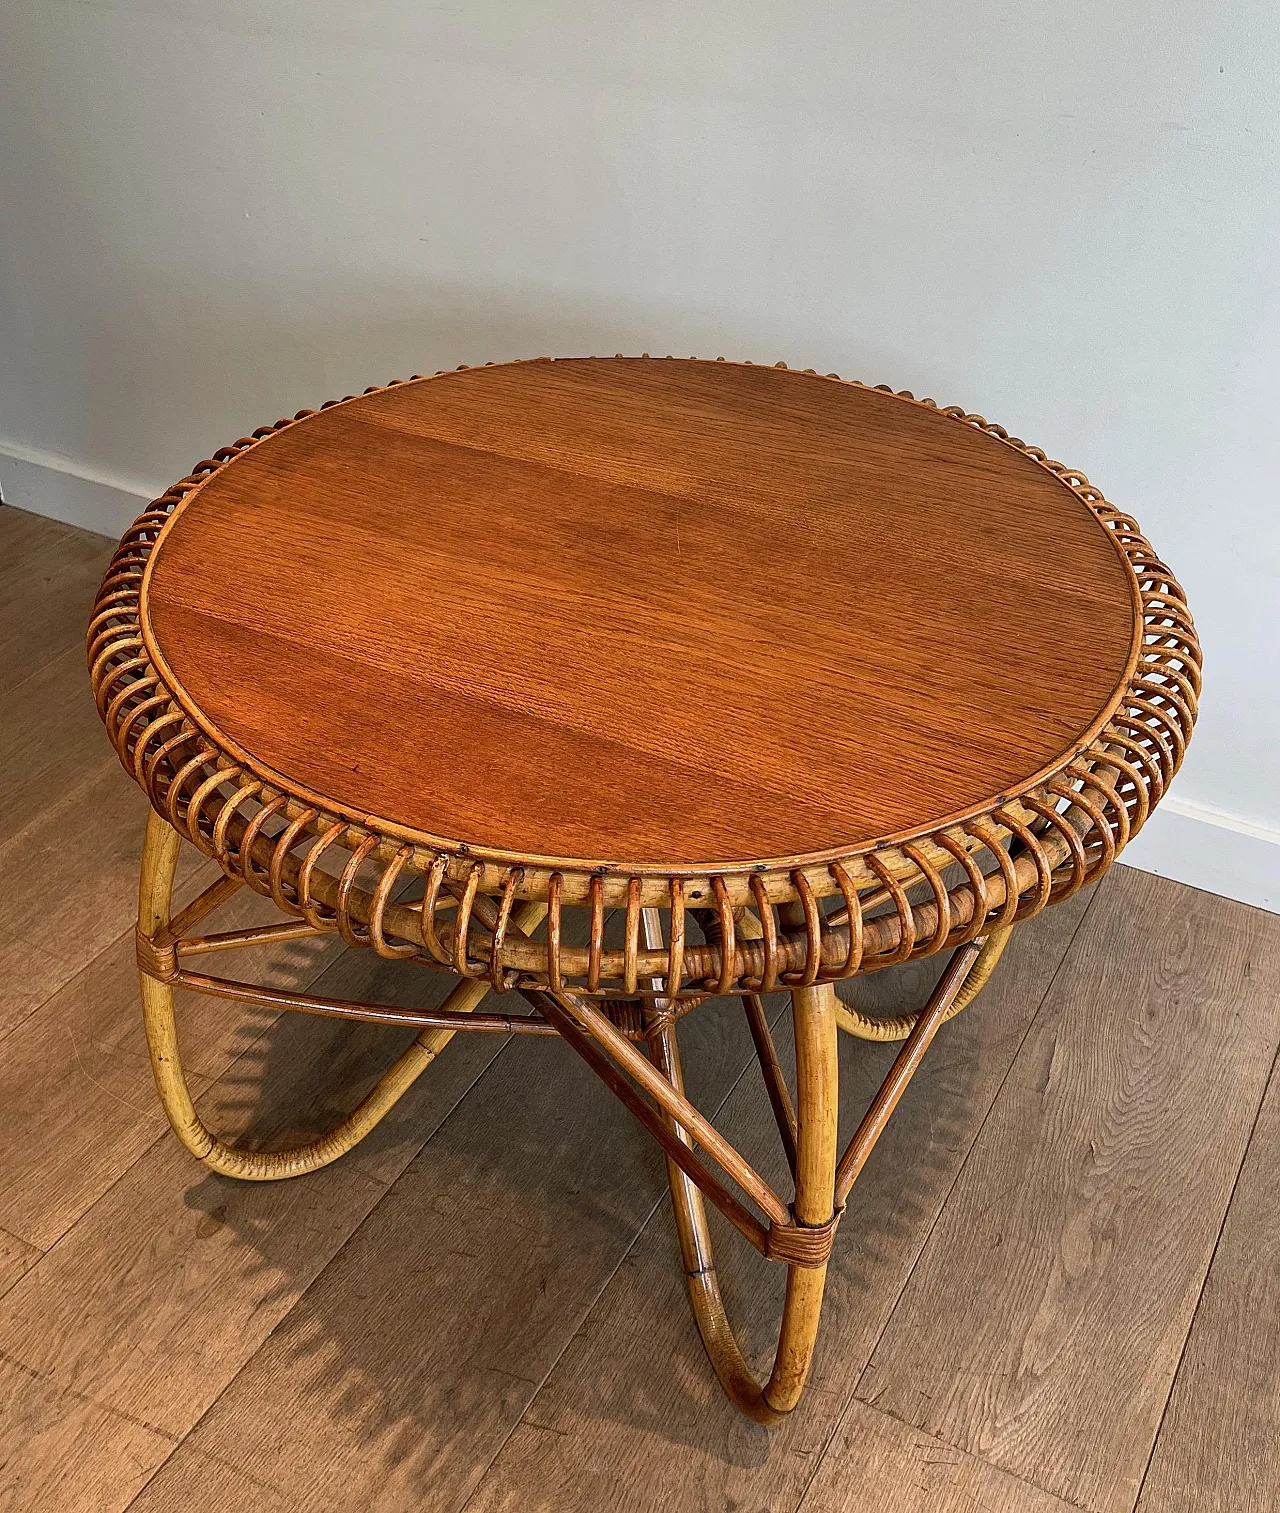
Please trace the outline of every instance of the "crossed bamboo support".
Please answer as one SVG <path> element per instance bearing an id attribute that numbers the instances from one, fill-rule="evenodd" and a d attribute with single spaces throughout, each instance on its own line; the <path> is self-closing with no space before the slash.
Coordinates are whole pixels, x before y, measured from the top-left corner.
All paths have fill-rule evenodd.
<path id="1" fill-rule="evenodd" d="M 137 942 L 145 1027 L 157 1090 L 174 1131 L 191 1153 L 220 1174 L 251 1181 L 277 1180 L 318 1170 L 351 1149 L 381 1121 L 459 1031 L 558 1035 L 569 1043 L 663 1147 L 692 1311 L 715 1372 L 734 1406 L 759 1423 L 775 1423 L 797 1404 L 812 1360 L 832 1240 L 850 1190 L 939 1027 L 975 996 L 998 959 L 1012 927 L 1005 924 L 958 946 L 923 1010 L 893 1021 L 869 1021 L 841 1005 L 830 982 L 791 987 L 795 1047 L 795 1098 L 787 1086 L 760 997 L 744 993 L 744 1008 L 795 1185 L 788 1203 L 686 1098 L 673 1007 L 654 979 L 643 1005 L 643 1050 L 598 1003 L 578 991 L 520 988 L 533 1011 L 528 1016 L 477 1013 L 493 984 L 488 976 L 463 976 L 438 1010 L 412 1011 L 278 990 L 192 971 L 185 965 L 193 956 L 320 933 L 323 924 L 305 919 L 221 934 L 192 935 L 197 925 L 243 884 L 236 876 L 223 876 L 175 917 L 170 910 L 181 836 L 154 811 L 148 824 L 142 862 Z M 419 1034 L 351 1114 L 326 1135 L 302 1145 L 267 1153 L 241 1149 L 208 1130 L 194 1106 L 181 1064 L 172 991 L 179 985 L 206 994 L 317 1014 L 418 1027 Z M 788 1266 L 788 1280 L 776 1354 L 767 1380 L 757 1381 L 737 1344 L 719 1288 L 706 1209 L 707 1199 L 763 1254 Z M 842 1155 L 837 1140 L 837 1038 L 840 1027 L 867 1038 L 904 1039 L 898 1058 Z M 492 899 L 473 895 L 464 902 L 489 929 L 504 928 L 513 940 L 532 933 L 548 911 L 543 902 L 520 902 L 500 922 Z M 644 943 L 652 952 L 663 944 L 660 914 L 643 910 Z M 736 925 L 749 932 L 750 915 Z"/>

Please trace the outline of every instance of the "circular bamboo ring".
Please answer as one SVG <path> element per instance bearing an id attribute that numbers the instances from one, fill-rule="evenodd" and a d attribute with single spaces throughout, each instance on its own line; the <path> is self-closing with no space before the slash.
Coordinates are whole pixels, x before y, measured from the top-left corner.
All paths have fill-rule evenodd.
<path id="1" fill-rule="evenodd" d="M 95 700 L 123 764 L 177 832 L 284 908 L 357 944 L 511 987 L 557 986 L 606 998 L 666 997 L 677 1011 L 704 995 L 824 984 L 944 949 L 1007 926 L 1097 880 L 1158 804 L 1183 757 L 1196 715 L 1202 655 L 1182 588 L 1127 514 L 1113 507 L 1089 480 L 980 416 L 878 387 L 901 405 L 922 407 L 988 436 L 1054 476 L 1086 506 L 1123 561 L 1141 617 L 1130 668 L 1098 721 L 1020 790 L 995 793 L 976 810 L 841 851 L 749 861 L 638 865 L 511 853 L 408 829 L 391 818 L 355 812 L 268 769 L 189 708 L 147 630 L 146 583 L 159 539 L 198 490 L 238 458 L 320 412 L 304 410 L 220 449 L 148 507 L 123 539 L 103 580 L 86 640 Z M 541 941 L 505 928 L 513 907 L 526 900 L 551 906 L 555 922 Z M 639 915 L 647 907 L 679 915 L 669 946 L 654 950 L 639 944 Z M 421 878 L 422 905 L 394 903 L 393 883 Z M 501 900 L 502 923 L 490 930 L 473 904 L 477 896 Z M 622 945 L 609 945 L 604 932 L 612 911 L 626 911 Z M 585 920 L 586 944 L 570 946 L 569 912 Z M 714 923 L 698 940 L 683 922 L 701 913 Z M 783 380 L 844 384 L 836 377 L 789 373 Z M 447 907 L 459 910 L 448 929 L 437 916 Z"/>

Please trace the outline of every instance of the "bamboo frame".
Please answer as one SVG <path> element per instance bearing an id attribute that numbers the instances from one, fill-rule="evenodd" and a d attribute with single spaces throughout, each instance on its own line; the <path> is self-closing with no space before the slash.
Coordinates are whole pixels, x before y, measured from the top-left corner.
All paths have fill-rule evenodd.
<path id="1" fill-rule="evenodd" d="M 145 1029 L 157 1091 L 170 1123 L 185 1147 L 215 1172 L 249 1181 L 279 1180 L 316 1171 L 349 1151 L 384 1119 L 458 1031 L 558 1034 L 586 1061 L 663 1148 L 691 1306 L 712 1366 L 735 1407 L 760 1423 L 775 1424 L 800 1398 L 816 1342 L 827 1262 L 846 1197 L 939 1026 L 954 1013 L 962 993 L 979 989 L 978 966 L 1003 947 L 994 936 L 958 947 L 881 1090 L 842 1156 L 838 1156 L 836 1039 L 841 1010 L 831 983 L 798 986 L 790 990 L 796 1037 L 796 1089 L 793 1101 L 758 995 L 744 995 L 748 1020 L 795 1184 L 790 1202 L 778 1193 L 687 1098 L 681 1072 L 674 1005 L 659 996 L 647 1001 L 642 1019 L 647 1056 L 611 1015 L 609 1002 L 596 1006 L 587 995 L 523 988 L 533 1015 L 479 1015 L 478 1007 L 493 985 L 485 975 L 462 976 L 440 1010 L 412 1011 L 277 990 L 234 979 L 189 972 L 178 964 L 183 958 L 321 932 L 295 922 L 199 936 L 188 933 L 239 889 L 242 879 L 222 877 L 173 917 L 171 896 L 182 837 L 154 810 L 149 817 L 141 865 L 137 943 Z M 352 1113 L 327 1134 L 298 1146 L 265 1152 L 240 1148 L 214 1134 L 198 1116 L 183 1072 L 174 1012 L 174 988 L 284 1009 L 420 1028 L 420 1033 Z M 772 1371 L 763 1384 L 754 1378 L 738 1347 L 720 1295 L 704 1201 L 709 1199 L 761 1253 L 788 1266 L 787 1292 Z M 525 937 L 547 913 L 544 904 L 526 901 L 510 911 L 505 928 Z M 657 911 L 645 910 L 643 926 L 647 946 L 662 942 Z M 480 905 L 494 927 L 498 909 Z"/>
<path id="2" fill-rule="evenodd" d="M 167 965 L 185 943 L 182 932 L 229 896 L 230 891 L 217 882 L 176 919 L 170 919 L 170 903 L 181 838 L 155 811 L 149 817 L 141 865 L 138 932 L 140 979 L 145 1029 L 157 1091 L 173 1129 L 186 1148 L 215 1172 L 249 1181 L 266 1181 L 302 1175 L 328 1165 L 359 1143 L 384 1118 L 446 1046 L 460 1026 L 454 1020 L 345 1003 L 331 1005 L 343 1017 L 424 1026 L 419 1035 L 384 1074 L 357 1108 L 326 1136 L 290 1149 L 268 1152 L 245 1150 L 222 1140 L 206 1127 L 195 1109 L 182 1067 L 175 1022 L 173 992 L 175 986 L 278 1007 L 323 1012 L 324 1000 L 277 993 L 251 985 L 184 973 Z M 488 983 L 464 978 L 447 998 L 445 1012 L 464 1022 L 488 993 Z M 521 929 L 535 926 L 544 910 L 537 904 L 523 904 L 516 914 Z M 471 1023 L 466 1029 L 514 1029 L 505 1015 L 499 1023 Z M 237 944 L 253 944 L 267 932 L 241 931 Z"/>
<path id="3" fill-rule="evenodd" d="M 458 1032 L 557 1035 L 585 1060 L 663 1149 L 691 1306 L 711 1363 L 733 1404 L 756 1421 L 774 1423 L 798 1402 L 813 1355 L 831 1246 L 851 1188 L 941 1026 L 975 999 L 997 964 L 1015 925 L 1099 878 L 1147 818 L 1179 766 L 1194 723 L 1200 684 L 1200 649 L 1181 588 L 1128 516 L 1113 508 L 1087 480 L 983 419 L 954 408 L 940 413 L 993 436 L 1059 477 L 1089 508 L 1127 566 L 1142 620 L 1127 675 L 1094 726 L 1021 789 L 911 833 L 888 835 L 854 851 L 677 867 L 517 855 L 408 830 L 386 818 L 352 813 L 264 768 L 186 702 L 151 633 L 145 597 L 149 565 L 169 523 L 208 479 L 248 449 L 315 413 L 304 411 L 222 449 L 158 499 L 125 535 L 99 591 L 86 642 L 95 698 L 118 755 L 152 803 L 142 861 L 137 944 L 145 1027 L 159 1097 L 182 1144 L 214 1171 L 253 1182 L 303 1175 L 337 1159 L 377 1126 Z M 182 1070 L 174 1013 L 174 987 L 288 1010 L 415 1028 L 419 1033 L 355 1110 L 320 1139 L 270 1153 L 242 1149 L 211 1132 L 197 1113 Z M 778 1193 L 685 1094 L 677 1022 L 711 995 L 740 998 L 793 1182 L 791 1196 Z M 388 958 L 449 971 L 458 979 L 439 1010 L 410 1010 L 277 989 L 192 969 L 196 958 L 327 933 Z M 709 1200 L 754 1247 L 789 1270 L 775 1359 L 764 1382 L 748 1369 L 723 1307 L 707 1220 Z M 923 1009 L 879 1019 L 837 1000 L 834 983 L 946 950 L 952 957 Z M 884 1083 L 841 1154 L 836 1128 L 838 1031 L 903 1045 Z M 283 919 L 254 929 L 194 932 L 243 885 L 273 899 Z M 183 910 L 170 915 L 174 869 L 183 840 L 217 860 L 224 875 Z M 761 997 L 776 990 L 790 991 L 796 1050 L 794 1088 L 788 1084 Z M 525 1015 L 478 1012 L 487 992 L 516 989 L 531 1007 Z M 585 923 L 586 944 L 570 944 L 573 910 Z M 606 944 L 606 926 L 620 914 L 622 946 Z"/>

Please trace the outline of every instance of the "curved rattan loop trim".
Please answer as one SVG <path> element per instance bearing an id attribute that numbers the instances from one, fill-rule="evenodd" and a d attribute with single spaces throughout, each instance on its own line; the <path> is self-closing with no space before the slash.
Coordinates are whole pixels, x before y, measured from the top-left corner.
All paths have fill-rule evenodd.
<path id="1" fill-rule="evenodd" d="M 423 940 L 433 960 L 438 964 L 448 965 L 449 957 L 436 932 L 435 921 L 437 905 L 449 858 L 443 854 L 435 856 L 428 872 L 421 912 L 421 931 Z"/>
<path id="2" fill-rule="evenodd" d="M 861 964 L 863 948 L 863 933 L 861 904 L 855 885 L 843 865 L 837 862 L 831 864 L 830 870 L 839 887 L 844 903 L 844 912 L 849 934 L 849 942 L 845 961 L 838 975 L 842 978 L 851 977 L 857 973 Z"/>
<path id="3" fill-rule="evenodd" d="M 115 727 L 114 743 L 118 749 L 122 747 L 128 750 L 132 728 L 139 718 L 153 710 L 165 709 L 169 704 L 168 694 L 162 693 L 143 700 L 133 706 Z M 146 728 L 154 730 L 154 725 L 149 721 Z M 153 687 L 157 680 L 153 677 L 150 682 Z M 138 685 L 134 685 L 133 692 L 137 693 Z"/>
<path id="4" fill-rule="evenodd" d="M 1032 917 L 1043 909 L 1048 902 L 1053 884 L 1053 868 L 1038 837 L 1019 817 L 1002 807 L 994 811 L 994 818 L 1014 835 L 1022 844 L 1025 854 L 1031 858 L 1036 870 L 1037 881 L 1035 893 L 1029 901 L 1018 908 L 1014 918 L 1019 921 Z"/>
<path id="5" fill-rule="evenodd" d="M 185 714 L 178 710 L 173 710 L 179 719 L 169 722 L 169 716 L 163 716 L 139 735 L 138 742 L 133 749 L 133 773 L 141 769 L 141 781 L 154 808 L 165 809 L 165 797 L 157 784 L 157 775 L 163 763 L 166 773 L 172 773 L 177 766 L 172 759 L 177 751 L 193 743 L 200 744 L 200 739 Z M 147 748 L 152 738 L 169 728 L 169 723 L 177 723 L 177 734 L 160 741 L 148 758 Z"/>
<path id="6" fill-rule="evenodd" d="M 1159 776 L 1152 779 L 1150 799 L 1153 806 L 1161 798 L 1176 769 L 1172 750 L 1158 733 L 1145 723 L 1125 714 L 1114 719 L 1109 730 L 1127 732 L 1135 741 L 1139 749 L 1147 752 L 1149 760 L 1155 764 Z"/>
<path id="7" fill-rule="evenodd" d="M 1074 767 L 1069 769 L 1067 776 L 1078 780 L 1085 785 L 1080 788 L 1070 788 L 1065 779 L 1055 780 L 1058 790 L 1067 794 L 1072 805 L 1086 815 L 1091 825 L 1090 836 L 1096 838 L 1100 854 L 1095 870 L 1099 876 L 1109 867 L 1119 849 L 1128 839 L 1128 811 L 1110 786 L 1103 786 L 1098 771 L 1086 772 Z M 1102 807 L 1093 802 L 1094 793 L 1103 799 Z M 1115 815 L 1114 829 L 1108 816 Z"/>
<path id="8" fill-rule="evenodd" d="M 1087 881 L 1088 863 L 1084 843 L 1074 827 L 1069 824 L 1055 806 L 1033 795 L 1023 797 L 1023 804 L 1042 817 L 1056 830 L 1068 847 L 1071 860 L 1071 871 L 1066 883 L 1055 885 L 1051 891 L 1050 900 L 1058 903 L 1073 895 Z M 1050 792 L 1074 804 L 1078 803 L 1079 795 L 1070 786 L 1056 782 L 1050 785 Z"/>
<path id="9" fill-rule="evenodd" d="M 990 908 L 989 897 L 985 878 L 973 854 L 958 837 L 949 832 L 942 832 L 938 838 L 939 844 L 960 863 L 966 874 L 966 879 L 974 902 L 969 922 L 951 943 L 957 947 L 966 944 L 983 932 Z"/>
<path id="10" fill-rule="evenodd" d="M 137 942 L 145 1027 L 156 1085 L 170 1123 L 184 1146 L 214 1171 L 243 1180 L 262 1181 L 294 1177 L 324 1167 L 351 1149 L 383 1119 L 435 1058 L 484 995 L 470 980 L 458 983 L 441 1008 L 449 1023 L 424 1029 L 381 1076 L 359 1105 L 326 1135 L 302 1145 L 275 1151 L 245 1150 L 222 1140 L 205 1126 L 196 1111 L 182 1067 L 175 1022 L 172 982 L 167 979 L 174 954 L 170 909 L 180 836 L 154 814 L 148 826 L 143 853 Z M 287 1001 L 285 1006 L 335 1009 L 374 1008 L 305 998 Z M 526 929 L 540 917 L 540 906 L 526 904 L 517 919 Z M 176 971 L 172 980 L 209 990 L 218 979 L 195 979 Z M 280 995 L 245 984 L 223 985 L 261 993 L 263 1002 L 275 1003 Z M 225 895 L 225 879 L 196 901 L 196 906 Z M 534 1027 L 522 1019 L 518 1027 L 526 1032 Z M 508 1030 L 509 1024 L 499 1023 L 492 1028 Z"/>
<path id="11" fill-rule="evenodd" d="M 816 982 L 821 964 L 820 956 L 821 938 L 821 914 L 812 886 L 803 872 L 798 870 L 792 876 L 792 881 L 797 893 L 804 919 L 805 941 L 804 968 L 799 974 L 787 974 L 781 980 L 787 987 L 810 987 Z"/>
<path id="12" fill-rule="evenodd" d="M 550 878 L 548 888 L 548 910 L 546 923 L 547 941 L 548 978 L 552 991 L 560 991 L 562 985 L 560 959 L 562 935 L 562 876 L 557 873 Z"/>
<path id="13" fill-rule="evenodd" d="M 590 926 L 587 973 L 587 991 L 593 995 L 599 991 L 605 915 L 604 910 L 604 889 L 603 880 L 598 874 L 589 879 Z"/>
<path id="14" fill-rule="evenodd" d="M 711 991 L 717 996 L 723 996 L 727 994 L 734 979 L 736 926 L 732 905 L 723 878 L 717 877 L 712 879 L 712 890 L 718 916 L 717 942 L 720 958 L 720 970 L 718 979 Z"/>
<path id="15" fill-rule="evenodd" d="M 271 895 L 274 903 L 283 912 L 292 912 L 298 898 L 296 890 L 291 894 L 287 894 L 284 873 L 286 861 L 299 838 L 317 818 L 317 811 L 305 808 L 285 829 L 277 839 L 273 850 L 268 869 Z"/>
<path id="16" fill-rule="evenodd" d="M 902 393 L 894 396 L 986 433 L 1052 473 L 1091 511 L 1128 567 L 1139 615 L 1130 674 L 1099 723 L 1062 759 L 980 813 L 954 817 L 931 833 L 886 838 L 868 850 L 762 863 L 708 864 L 708 869 L 617 868 L 513 857 L 405 833 L 377 819 L 346 813 L 262 770 L 188 710 L 144 623 L 145 576 L 174 513 L 207 480 L 247 451 L 319 412 L 305 409 L 221 447 L 149 505 L 122 540 L 102 583 L 85 639 L 94 697 L 123 765 L 146 790 L 154 809 L 228 872 L 262 892 L 264 875 L 276 905 L 363 944 L 387 943 L 386 928 L 402 941 L 387 950 L 449 968 L 481 945 L 487 978 L 513 986 L 581 981 L 591 995 L 665 994 L 682 1008 L 702 993 L 775 989 L 779 982 L 818 984 L 880 968 L 1000 929 L 1099 877 L 1160 801 L 1180 763 L 1199 707 L 1201 650 L 1182 587 L 1127 514 L 1110 504 L 1088 478 L 974 413 Z M 458 916 L 447 945 L 437 935 L 436 909 L 441 888 L 503 898 L 508 921 L 520 900 L 547 902 L 554 874 L 561 909 L 586 908 L 589 934 L 584 948 L 559 943 L 553 975 L 549 943 Z M 696 900 L 709 897 L 715 908 L 707 941 L 641 950 L 637 915 L 645 907 L 678 909 Z M 421 912 L 391 904 L 395 882 L 408 874 L 426 878 Z M 609 909 L 626 903 L 623 950 L 608 950 L 603 937 Z M 341 849 L 345 892 L 315 865 L 329 848 Z M 965 871 L 965 882 L 948 890 L 941 873 L 955 862 Z M 798 903 L 804 921 L 778 924 L 777 908 Z M 819 900 L 837 895 L 843 907 L 825 916 Z M 292 852 L 306 836 L 314 838 L 299 867 Z M 984 874 L 977 858 L 988 851 L 997 871 Z M 285 830 L 270 842 L 265 828 L 282 820 Z M 360 864 L 371 881 L 367 892 L 356 883 Z M 245 832 L 240 817 L 257 800 Z"/>
<path id="17" fill-rule="evenodd" d="M 670 924 L 666 988 L 667 996 L 673 1000 L 679 995 L 683 978 L 686 922 L 686 914 L 683 885 L 680 879 L 672 878 L 670 885 L 671 898 L 670 911 Z"/>
<path id="18" fill-rule="evenodd" d="M 769 994 L 776 989 L 778 978 L 777 923 L 773 905 L 768 898 L 764 880 L 758 873 L 750 878 L 750 887 L 755 903 L 760 926 L 764 959 L 762 972 L 759 978 L 754 980 L 744 980 L 744 986 L 748 986 L 762 994 Z"/>
<path id="19" fill-rule="evenodd" d="M 972 822 L 963 829 L 982 844 L 997 863 L 1002 884 L 1002 897 L 1000 910 L 992 924 L 993 929 L 1003 930 L 1013 923 L 1018 908 L 1020 887 L 1016 867 L 1007 849 L 1001 842 L 996 828 L 988 822 Z"/>
<path id="20" fill-rule="evenodd" d="M 1129 707 L 1147 717 L 1147 723 L 1164 734 L 1167 738 L 1172 750 L 1172 758 L 1174 769 L 1179 765 L 1185 753 L 1186 736 L 1177 719 L 1173 718 L 1168 708 L 1135 694 L 1129 702 Z"/>
<path id="21" fill-rule="evenodd" d="M 167 787 L 163 787 L 160 768 L 149 772 L 148 794 L 154 806 L 159 807 L 171 826 L 182 831 L 183 823 L 179 813 L 183 793 L 189 780 L 208 766 L 209 754 L 197 737 L 197 751 L 178 766 L 169 779 Z"/>
<path id="22" fill-rule="evenodd" d="M 951 934 L 952 920 L 950 902 L 946 885 L 941 875 L 920 846 L 907 842 L 903 847 L 903 851 L 917 866 L 930 887 L 937 914 L 937 922 L 931 938 L 921 947 L 917 947 L 913 954 L 922 956 L 931 954 L 941 948 Z"/>
<path id="23" fill-rule="evenodd" d="M 326 914 L 313 898 L 311 891 L 316 865 L 322 855 L 333 846 L 348 828 L 340 823 L 335 823 L 319 836 L 307 850 L 299 868 L 297 881 L 298 903 L 304 918 L 313 928 L 322 929 L 337 926 L 340 911 L 335 907 L 332 912 Z"/>
<path id="24" fill-rule="evenodd" d="M 208 835 L 204 834 L 204 808 L 210 797 L 220 788 L 240 775 L 241 768 L 217 769 L 197 785 L 188 803 L 186 813 L 186 828 L 194 844 L 207 855 L 214 857 L 221 862 L 214 834 L 214 826 L 210 822 Z"/>
<path id="25" fill-rule="evenodd" d="M 636 994 L 638 983 L 638 962 L 641 915 L 641 879 L 633 877 L 628 883 L 624 929 L 623 992 L 629 996 Z"/>
<path id="26" fill-rule="evenodd" d="M 898 944 L 891 954 L 878 964 L 885 967 L 895 966 L 905 961 L 912 955 L 916 937 L 916 919 L 905 890 L 879 855 L 872 853 L 866 859 L 869 866 L 878 877 L 889 895 L 897 912 L 897 919 L 900 931 Z"/>
<path id="27" fill-rule="evenodd" d="M 473 965 L 468 958 L 468 947 L 472 917 L 476 902 L 479 884 L 483 870 L 481 864 L 475 863 L 459 896 L 454 926 L 452 967 L 461 977 L 484 976 L 487 968 L 478 962 Z M 557 917 L 556 928 L 558 936 L 560 923 Z M 556 898 L 557 913 L 559 908 L 558 891 Z M 557 960 L 556 968 L 557 976 L 559 968 Z"/>
<path id="28" fill-rule="evenodd" d="M 395 945 L 387 941 L 384 928 L 385 910 L 404 868 L 412 856 L 413 848 L 406 844 L 397 852 L 380 877 L 375 889 L 369 914 L 368 929 L 370 942 L 378 955 L 387 959 L 406 959 L 417 955 L 418 948 L 411 943 Z"/>
<path id="29" fill-rule="evenodd" d="M 114 667 L 109 666 L 113 659 L 125 653 L 141 648 L 143 641 L 139 630 L 134 633 L 118 636 L 107 644 L 90 663 L 90 679 L 95 692 L 95 702 L 100 715 L 104 715 L 110 696 L 110 690 L 121 673 L 134 667 L 146 666 L 146 659 L 132 656 Z"/>
<path id="30" fill-rule="evenodd" d="M 194 739 L 194 732 L 186 725 L 185 718 L 178 710 L 171 709 L 144 728 L 135 744 L 131 765 L 126 756 L 121 758 L 128 771 L 131 766 L 133 777 L 150 794 L 153 763 L 163 760 L 181 745 Z M 160 742 L 156 752 L 150 760 L 147 755 L 149 746 L 174 725 L 185 727 L 178 735 Z"/>
<path id="31" fill-rule="evenodd" d="M 287 802 L 287 795 L 278 795 L 261 805 L 257 813 L 253 815 L 242 835 L 238 849 L 239 866 L 238 870 L 244 881 L 255 891 L 266 896 L 271 894 L 270 872 L 262 875 L 254 865 L 253 854 L 258 838 L 267 822 L 283 810 Z"/>
<path id="32" fill-rule="evenodd" d="M 157 685 L 159 679 L 152 671 L 125 684 L 112 698 L 104 714 L 104 722 L 113 743 L 118 745 L 127 741 L 127 731 L 121 732 L 121 724 L 132 700 L 136 699 L 138 695 Z"/>
<path id="33" fill-rule="evenodd" d="M 1150 800 L 1141 774 L 1133 763 L 1113 749 L 1119 745 L 1123 751 L 1128 745 L 1113 733 L 1107 733 L 1107 747 L 1095 754 L 1099 760 L 1105 759 L 1107 764 L 1117 769 L 1126 780 L 1128 791 L 1125 801 L 1126 809 L 1130 810 L 1130 834 L 1136 833 L 1146 821 L 1150 811 Z"/>
<path id="34" fill-rule="evenodd" d="M 523 876 L 522 869 L 512 868 L 503 887 L 497 918 L 494 926 L 490 944 L 489 975 L 490 984 L 494 992 L 501 994 L 507 987 L 501 959 L 501 954 L 518 888 Z M 405 851 L 412 852 L 412 847 L 405 847 Z M 560 926 L 557 918 L 557 931 Z M 558 960 L 555 967 L 558 973 Z"/>
<path id="35" fill-rule="evenodd" d="M 352 919 L 351 908 L 352 895 L 358 873 L 378 843 L 377 836 L 369 836 L 362 841 L 351 854 L 341 874 L 337 894 L 337 923 L 340 936 L 348 947 L 371 943 L 371 937 L 367 930 L 363 931 L 357 929 Z"/>
<path id="36" fill-rule="evenodd" d="M 257 782 L 250 782 L 242 786 L 238 786 L 227 802 L 222 805 L 213 824 L 212 835 L 213 852 L 225 874 L 230 877 L 237 876 L 241 869 L 237 865 L 239 858 L 232 855 L 228 839 L 228 828 L 232 819 L 246 801 L 256 798 L 261 791 L 262 785 Z"/>

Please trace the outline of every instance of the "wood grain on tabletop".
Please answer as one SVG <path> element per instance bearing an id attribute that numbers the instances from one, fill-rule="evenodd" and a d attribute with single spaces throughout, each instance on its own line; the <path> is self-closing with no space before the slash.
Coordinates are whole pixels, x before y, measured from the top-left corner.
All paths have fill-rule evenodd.
<path id="1" fill-rule="evenodd" d="M 153 555 L 142 613 L 173 676 L 203 715 L 261 764 L 347 808 L 440 836 L 541 856 L 675 862 L 792 857 L 939 821 L 995 798 L 1070 752 L 1111 703 L 1134 651 L 1135 609 L 1130 574 L 1108 532 L 1062 480 L 996 438 L 889 395 L 800 373 L 725 363 L 634 359 L 539 362 L 476 369 L 403 385 L 321 412 L 243 452 L 187 498 Z"/>

